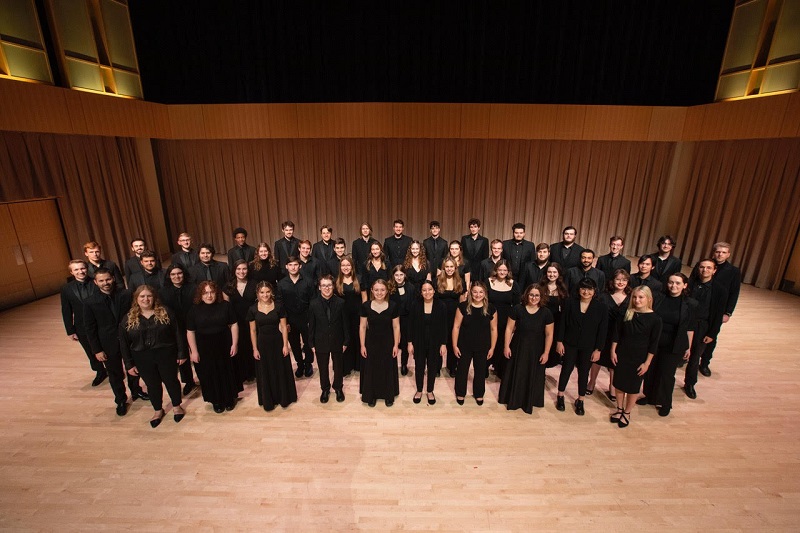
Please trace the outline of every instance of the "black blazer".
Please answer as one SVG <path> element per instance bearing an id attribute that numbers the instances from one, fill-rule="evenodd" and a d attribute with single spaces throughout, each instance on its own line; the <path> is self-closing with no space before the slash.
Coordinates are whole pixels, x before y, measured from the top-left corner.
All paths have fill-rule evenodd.
<path id="1" fill-rule="evenodd" d="M 326 244 L 322 239 L 313 245 L 311 256 L 322 264 L 324 264 L 335 256 L 334 249 L 335 242 L 332 239 Z"/>
<path id="2" fill-rule="evenodd" d="M 678 328 L 673 345 L 670 352 L 674 354 L 683 353 L 690 347 L 688 339 L 688 332 L 693 330 L 693 323 L 692 318 L 697 301 L 687 297 L 681 297 L 680 318 Z M 654 303 L 654 312 L 660 316 L 659 310 L 661 306 L 669 297 L 667 296 Z"/>
<path id="3" fill-rule="evenodd" d="M 108 296 L 99 291 L 84 302 L 84 322 L 89 343 L 94 354 L 102 352 L 112 356 L 120 353 L 119 336 L 118 326 L 121 321 L 126 318 L 127 314 L 131 307 L 132 295 L 128 289 L 118 289 Z M 106 302 L 110 298 L 111 306 Z"/>
<path id="4" fill-rule="evenodd" d="M 587 278 L 591 279 L 596 282 L 597 288 L 596 293 L 601 293 L 606 291 L 606 277 L 602 270 L 596 268 L 592 268 L 588 271 L 584 271 L 582 267 L 573 267 L 568 270 L 565 277 L 566 285 L 570 295 L 574 297 L 578 297 L 578 286 L 582 279 Z"/>
<path id="5" fill-rule="evenodd" d="M 666 260 L 661 261 L 658 256 L 658 252 L 651 255 L 653 266 L 653 268 L 650 274 L 665 285 L 670 275 L 681 271 L 682 261 L 673 255 L 669 256 Z"/>
<path id="6" fill-rule="evenodd" d="M 363 275 L 366 270 L 366 262 L 369 256 L 369 252 L 370 248 L 373 243 L 378 243 L 379 241 L 371 237 L 366 241 L 361 237 L 353 241 L 351 248 L 351 253 L 355 266 L 356 273 L 360 276 Z"/>
<path id="7" fill-rule="evenodd" d="M 490 254 L 489 240 L 485 237 L 479 234 L 476 239 L 473 239 L 471 235 L 466 235 L 462 236 L 461 241 L 462 253 L 467 262 L 471 264 L 478 265 L 483 260 L 488 258 Z"/>
<path id="8" fill-rule="evenodd" d="M 570 248 L 570 252 L 566 260 L 561 256 L 565 248 L 562 242 L 550 244 L 550 262 L 559 263 L 565 271 L 569 270 L 570 268 L 580 266 L 580 256 L 584 249 L 584 248 L 575 242 Z"/>
<path id="9" fill-rule="evenodd" d="M 169 281 L 159 292 L 162 303 L 174 313 L 178 325 L 182 332 L 186 332 L 186 319 L 192 306 L 196 291 L 196 285 L 186 282 L 178 289 Z"/>
<path id="10" fill-rule="evenodd" d="M 396 265 L 402 265 L 404 261 L 408 249 L 414 239 L 406 235 L 402 235 L 400 238 L 396 238 L 393 234 L 384 240 L 384 247 L 383 249 L 390 268 Z"/>
<path id="11" fill-rule="evenodd" d="M 61 294 L 61 303 L 62 317 L 67 335 L 79 334 L 85 335 L 84 318 L 84 301 L 79 290 L 79 282 L 74 279 L 62 287 Z M 87 300 L 99 291 L 95 283 L 87 277 L 85 283 Z"/>
<path id="12" fill-rule="evenodd" d="M 514 239 L 503 241 L 503 258 L 508 262 L 514 278 L 519 278 L 524 270 L 526 264 L 534 260 L 535 254 L 535 248 L 532 242 L 524 240 L 518 245 Z M 515 257 L 518 261 L 518 264 L 515 264 Z"/>
<path id="13" fill-rule="evenodd" d="M 214 281 L 220 289 L 224 288 L 230 277 L 230 270 L 227 264 L 213 259 L 209 264 L 212 281 Z M 206 274 L 205 265 L 201 262 L 200 262 L 190 269 L 190 278 L 193 283 L 198 284 L 207 279 Z"/>
<path id="14" fill-rule="evenodd" d="M 615 271 L 619 269 L 623 269 L 630 274 L 631 270 L 631 262 L 624 256 L 621 254 L 613 258 L 610 253 L 599 257 L 596 264 L 596 268 L 604 272 L 607 281 L 608 280 L 612 279 Z"/>
<path id="15" fill-rule="evenodd" d="M 576 298 L 568 298 L 564 303 L 559 323 L 556 332 L 555 340 L 575 347 L 579 349 L 586 349 L 601 350 L 604 346 L 608 330 L 608 308 L 597 299 L 591 301 L 585 315 L 580 312 L 580 300 Z"/>
<path id="16" fill-rule="evenodd" d="M 343 346 L 348 346 L 350 342 L 349 333 L 349 323 L 347 315 L 344 311 L 344 300 L 335 295 L 330 298 L 330 319 L 328 318 L 325 302 L 321 296 L 312 300 L 309 307 L 309 343 L 314 349 L 323 353 L 339 352 Z"/>
<path id="17" fill-rule="evenodd" d="M 249 264 L 255 257 L 256 249 L 250 245 L 246 244 L 241 247 L 237 245 L 228 250 L 227 255 L 228 266 L 232 270 L 236 261 L 243 259 Z"/>
<path id="18" fill-rule="evenodd" d="M 439 351 L 438 350 L 441 345 L 447 345 L 449 336 L 447 315 L 447 311 L 445 303 L 438 299 L 434 299 L 432 307 L 430 329 L 431 336 L 429 340 L 431 345 L 426 348 Z M 425 348 L 424 339 L 424 332 L 425 328 L 424 317 L 424 302 L 420 299 L 413 302 L 410 308 L 406 327 L 405 336 L 417 351 Z"/>
<path id="19" fill-rule="evenodd" d="M 185 275 L 188 275 L 188 270 L 195 265 L 200 262 L 197 250 L 191 249 L 190 251 L 186 252 L 179 250 L 172 255 L 170 263 L 180 265 L 184 268 Z"/>
<path id="20" fill-rule="evenodd" d="M 164 283 L 164 271 L 157 269 L 148 274 L 143 270 L 141 270 L 132 274 L 128 281 L 128 288 L 132 291 L 142 285 L 148 285 L 159 291 Z"/>
<path id="21" fill-rule="evenodd" d="M 435 276 L 437 269 L 441 268 L 441 264 L 449 252 L 448 241 L 440 236 L 440 237 L 435 240 L 431 237 L 426 238 L 423 242 L 426 254 L 426 256 L 432 276 Z"/>
<path id="22" fill-rule="evenodd" d="M 108 269 L 112 274 L 118 289 L 121 289 L 125 287 L 124 280 L 122 273 L 118 266 L 112 261 L 105 259 L 101 259 L 99 267 L 94 265 L 88 261 L 86 261 L 88 277 L 93 280 L 95 276 L 95 272 L 100 268 Z"/>
<path id="23" fill-rule="evenodd" d="M 285 267 L 289 256 L 299 256 L 299 239 L 293 237 L 288 241 L 284 236 L 274 243 L 274 247 L 273 252 L 277 262 L 283 272 L 285 273 Z"/>

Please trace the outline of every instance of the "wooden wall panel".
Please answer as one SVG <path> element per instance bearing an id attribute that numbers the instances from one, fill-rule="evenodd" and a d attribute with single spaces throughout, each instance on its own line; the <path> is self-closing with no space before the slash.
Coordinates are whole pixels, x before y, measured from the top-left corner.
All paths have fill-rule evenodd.
<path id="1" fill-rule="evenodd" d="M 682 139 L 687 112 L 687 108 L 683 107 L 653 107 L 647 136 L 647 140 L 652 141 L 673 141 Z"/>
<path id="2" fill-rule="evenodd" d="M 587 140 L 641 140 L 646 139 L 649 130 L 652 108 L 641 106 L 585 106 L 586 110 L 584 122 L 582 139 Z"/>
<path id="3" fill-rule="evenodd" d="M 172 138 L 189 139 L 202 139 L 207 137 L 202 109 L 202 105 L 171 105 L 167 107 Z"/>
<path id="4" fill-rule="evenodd" d="M 394 103 L 393 108 L 393 137 L 402 138 L 456 138 L 460 137 L 461 121 L 461 104 L 402 103 Z"/>
<path id="5" fill-rule="evenodd" d="M 795 137 L 800 136 L 800 92 L 796 92 L 789 95 L 785 114 L 783 118 L 780 134 L 781 137 Z"/>
<path id="6" fill-rule="evenodd" d="M 488 138 L 490 122 L 491 105 L 487 104 L 462 104 L 461 109 L 461 138 L 474 138 L 483 139 Z"/>
<path id="7" fill-rule="evenodd" d="M 360 104 L 364 110 L 364 136 L 367 138 L 388 138 L 392 136 L 393 128 L 393 107 L 391 103 L 364 103 Z"/>
<path id="8" fill-rule="evenodd" d="M 557 105 L 557 113 L 556 126 L 552 138 L 565 140 L 576 139 L 584 139 L 583 132 L 587 106 L 577 105 Z"/>
<path id="9" fill-rule="evenodd" d="M 706 113 L 701 134 L 703 139 L 712 140 L 779 137 L 789 100 L 785 95 L 778 95 L 771 97 L 756 98 L 705 105 Z"/>
<path id="10" fill-rule="evenodd" d="M 270 137 L 270 131 L 267 106 L 261 105 L 235 104 L 218 104 L 216 105 L 202 105 L 202 112 L 207 135 L 211 138 L 261 138 Z"/>
<path id="11" fill-rule="evenodd" d="M 64 94 L 66 90 L 46 85 L 9 80 L 0 78 L 0 128 L 7 130 L 40 132 L 67 133 L 72 133 L 70 120 L 65 110 Z"/>
<path id="12" fill-rule="evenodd" d="M 356 103 L 315 103 L 313 104 L 297 104 L 297 119 L 299 136 L 303 138 L 363 138 L 365 129 L 364 115 L 365 111 L 363 105 Z"/>
<path id="13" fill-rule="evenodd" d="M 295 138 L 299 137 L 297 110 L 297 104 L 272 104 L 268 106 L 268 123 L 271 134 L 271 138 Z"/>
<path id="14" fill-rule="evenodd" d="M 500 104 L 492 104 L 490 109 L 489 126 L 489 138 L 500 139 L 504 138 L 513 139 L 544 139 L 553 138 L 558 118 L 558 106 L 546 105 Z"/>
<path id="15" fill-rule="evenodd" d="M 683 132 L 683 141 L 692 141 L 701 140 L 701 133 L 707 106 L 696 106 L 687 108 Z"/>

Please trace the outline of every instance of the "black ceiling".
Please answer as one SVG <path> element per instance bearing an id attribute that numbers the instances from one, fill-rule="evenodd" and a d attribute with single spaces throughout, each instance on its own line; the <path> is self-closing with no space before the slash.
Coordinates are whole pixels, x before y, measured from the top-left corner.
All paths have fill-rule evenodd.
<path id="1" fill-rule="evenodd" d="M 713 99 L 735 0 L 527 1 L 477 0 L 451 1 L 268 1 L 264 0 L 168 1 L 130 0 L 130 11 L 146 100 L 165 103 L 348 102 L 492 102 L 686 106 L 708 103 Z"/>

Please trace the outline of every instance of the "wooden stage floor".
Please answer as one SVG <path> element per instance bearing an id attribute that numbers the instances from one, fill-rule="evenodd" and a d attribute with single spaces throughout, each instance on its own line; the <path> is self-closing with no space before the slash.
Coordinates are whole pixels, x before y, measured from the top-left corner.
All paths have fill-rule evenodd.
<path id="1" fill-rule="evenodd" d="M 469 397 L 464 407 L 456 405 L 451 378 L 437 380 L 437 405 L 413 404 L 414 377 L 401 377 L 401 396 L 392 408 L 369 408 L 358 400 L 358 376 L 345 378 L 346 403 L 320 404 L 318 376 L 297 381 L 299 403 L 267 414 L 258 406 L 253 385 L 247 385 L 237 410 L 219 416 L 194 392 L 186 402 L 187 419 L 176 425 L 169 415 L 156 430 L 147 424 L 152 412 L 149 402 L 135 401 L 127 417 L 116 417 L 109 384 L 92 389 L 89 367 L 80 347 L 64 336 L 57 295 L 0 315 L 0 530 L 121 531 L 383 531 L 406 530 L 472 531 L 797 530 L 800 510 L 800 298 L 745 286 L 734 318 L 724 328 L 709 378 L 700 377 L 697 400 L 690 400 L 677 388 L 673 413 L 661 419 L 652 407 L 637 407 L 626 430 L 607 423 L 611 405 L 599 392 L 607 388 L 607 374 L 601 373 L 597 392 L 587 401 L 585 418 L 554 409 L 556 368 L 549 371 L 546 407 L 529 415 L 496 404 L 499 383 L 491 377 L 485 406 L 479 407 Z M 575 399 L 575 377 L 566 398 Z M 683 385 L 679 369 L 676 388 Z"/>

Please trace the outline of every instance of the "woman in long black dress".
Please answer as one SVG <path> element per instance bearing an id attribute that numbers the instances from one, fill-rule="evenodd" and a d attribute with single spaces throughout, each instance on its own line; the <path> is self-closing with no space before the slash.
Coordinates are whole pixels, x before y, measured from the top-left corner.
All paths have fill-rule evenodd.
<path id="1" fill-rule="evenodd" d="M 148 285 L 141 285 L 134 291 L 131 308 L 119 327 L 121 355 L 129 374 L 141 377 L 146 383 L 151 404 L 155 412 L 150 421 L 151 427 L 155 428 L 160 424 L 165 414 L 162 403 L 163 394 L 162 383 L 166 387 L 172 403 L 175 422 L 180 422 L 185 414 L 181 404 L 181 389 L 177 376 L 178 364 L 187 359 L 185 338 L 178 325 L 178 321 L 173 312 L 162 305 L 155 290 Z"/>
<path id="2" fill-rule="evenodd" d="M 400 350 L 400 326 L 397 305 L 388 299 L 388 286 L 385 280 L 377 279 L 371 287 L 372 299 L 362 304 L 359 333 L 362 346 L 361 350 L 362 362 L 360 388 L 363 402 L 374 408 L 377 399 L 384 399 L 387 407 L 391 407 L 399 393 L 399 382 L 397 360 Z"/>
<path id="3" fill-rule="evenodd" d="M 409 354 L 407 350 L 407 338 L 405 333 L 407 328 L 408 315 L 410 310 L 411 305 L 418 295 L 415 286 L 407 280 L 403 265 L 395 265 L 390 272 L 391 278 L 389 283 L 390 297 L 391 301 L 397 304 L 401 331 L 400 347 L 401 351 L 401 374 L 405 377 L 408 373 L 408 364 Z"/>
<path id="4" fill-rule="evenodd" d="M 675 373 L 681 362 L 689 360 L 694 333 L 691 317 L 695 301 L 687 297 L 688 287 L 688 279 L 683 273 L 674 273 L 667 279 L 667 292 L 665 297 L 655 302 L 654 311 L 662 320 L 662 329 L 657 351 L 644 378 L 644 397 L 637 400 L 637 404 L 645 404 L 656 405 L 660 416 L 668 416 L 672 407 L 672 399 L 675 382 Z"/>
<path id="5" fill-rule="evenodd" d="M 250 279 L 248 263 L 241 259 L 235 262 L 233 268 L 233 276 L 226 286 L 224 291 L 235 312 L 240 333 L 238 341 L 237 353 L 234 359 L 239 379 L 242 384 L 255 379 L 255 360 L 253 356 L 253 345 L 249 334 L 246 334 L 249 330 L 248 311 L 256 301 L 256 291 L 257 281 Z"/>
<path id="6" fill-rule="evenodd" d="M 459 303 L 465 301 L 466 286 L 463 282 L 459 274 L 455 263 L 452 258 L 448 257 L 443 261 L 441 271 L 435 279 L 436 298 L 444 302 L 447 310 L 447 320 L 448 332 L 452 331 L 456 313 Z M 458 359 L 455 356 L 452 343 L 448 343 L 447 351 L 446 364 L 451 377 L 455 377 Z M 442 366 L 442 362 L 440 362 L 437 375 Z"/>
<path id="7" fill-rule="evenodd" d="M 361 279 L 362 297 L 362 302 L 366 302 L 369 298 L 368 292 L 376 280 L 380 280 L 389 281 L 389 273 L 385 255 L 381 243 L 375 242 L 370 245 L 369 256 L 365 264 L 365 269 Z"/>
<path id="8" fill-rule="evenodd" d="M 559 323 L 564 303 L 568 297 L 568 293 L 564 279 L 564 274 L 561 265 L 557 263 L 549 263 L 539 283 L 539 286 L 543 294 L 547 296 L 547 306 L 553 317 L 556 328 Z M 561 364 L 561 355 L 556 352 L 556 342 L 553 341 L 547 363 L 547 368 L 552 368 Z"/>
<path id="9" fill-rule="evenodd" d="M 361 348 L 358 331 L 360 320 L 360 309 L 362 301 L 361 288 L 356 271 L 354 259 L 350 256 L 344 256 L 339 265 L 339 272 L 334 285 L 335 293 L 345 301 L 343 311 L 347 317 L 350 330 L 350 342 L 343 354 L 343 374 L 347 377 L 351 372 L 360 370 Z"/>
<path id="10" fill-rule="evenodd" d="M 461 303 L 457 309 L 452 334 L 452 339 L 455 355 L 459 360 L 455 383 L 456 400 L 459 405 L 463 405 L 466 394 L 470 363 L 474 365 L 473 382 L 473 395 L 478 405 L 483 405 L 485 390 L 485 372 L 488 359 L 493 358 L 495 345 L 497 340 L 497 314 L 494 306 L 490 304 L 486 296 L 486 286 L 481 282 L 474 282 L 468 293 L 467 301 Z"/>
<path id="11" fill-rule="evenodd" d="M 268 282 L 260 282 L 257 287 L 257 303 L 251 306 L 248 312 L 249 334 L 254 349 L 253 353 L 256 363 L 256 370 L 258 401 L 265 411 L 272 411 L 277 404 L 285 408 L 297 400 L 297 395 L 291 360 L 288 356 L 291 352 L 289 344 L 286 316 L 281 303 L 274 300 L 274 287 Z"/>
<path id="12" fill-rule="evenodd" d="M 529 285 L 522 298 L 523 304 L 514 305 L 508 317 L 505 335 L 504 355 L 509 361 L 504 378 L 500 386 L 498 403 L 506 405 L 508 410 L 521 409 L 528 414 L 532 414 L 532 407 L 544 407 L 545 375 L 546 366 L 554 336 L 554 321 L 551 313 L 546 306 L 547 296 L 538 285 Z"/>
<path id="13" fill-rule="evenodd" d="M 191 358 L 198 372 L 204 401 L 212 404 L 216 413 L 234 410 L 238 397 L 238 393 L 243 390 L 241 383 L 238 379 L 234 358 L 237 352 L 239 331 L 237 319 L 232 307 L 222 296 L 222 292 L 217 284 L 211 281 L 201 281 L 198 285 L 195 303 L 187 317 L 187 337 L 191 352 Z"/>
<path id="14" fill-rule="evenodd" d="M 433 284 L 429 281 L 423 281 L 420 292 L 421 298 L 414 301 L 410 309 L 406 334 L 409 355 L 414 358 L 415 366 L 416 393 L 413 399 L 413 403 L 420 403 L 422 395 L 425 374 L 427 368 L 427 400 L 429 405 L 435 404 L 436 400 L 434 390 L 436 375 L 442 358 L 446 356 L 446 347 L 449 331 L 447 327 L 447 310 L 445 304 L 440 300 L 435 299 L 435 290 Z"/>
<path id="15" fill-rule="evenodd" d="M 613 388 L 613 382 L 614 366 L 611 361 L 611 345 L 613 338 L 613 334 L 617 321 L 623 317 L 629 305 L 629 296 L 632 289 L 629 284 L 630 274 L 621 268 L 614 272 L 613 277 L 607 282 L 607 291 L 600 295 L 599 299 L 608 309 L 609 316 L 608 325 L 608 332 L 605 345 L 597 362 L 593 363 L 587 388 L 587 395 L 591 395 L 595 389 L 597 377 L 602 367 L 607 368 L 609 373 L 609 389 L 607 395 L 612 402 L 617 401 Z"/>
<path id="16" fill-rule="evenodd" d="M 519 304 L 522 290 L 519 285 L 512 277 L 507 261 L 501 259 L 495 265 L 489 277 L 487 297 L 490 303 L 495 307 L 497 314 L 498 339 L 495 348 L 495 353 L 491 360 L 492 365 L 498 378 L 502 380 L 505 375 L 506 359 L 503 352 L 505 344 L 505 336 L 507 320 L 513 306 Z"/>
<path id="17" fill-rule="evenodd" d="M 271 248 L 266 242 L 261 242 L 257 247 L 254 260 L 250 264 L 250 277 L 257 283 L 264 281 L 269 282 L 273 287 L 277 286 L 277 282 L 282 276 L 281 269 L 272 253 Z"/>
<path id="18" fill-rule="evenodd" d="M 612 423 L 616 422 L 621 428 L 629 426 L 631 412 L 641 389 L 643 377 L 647 372 L 657 349 L 662 327 L 662 320 L 652 309 L 653 297 L 649 287 L 640 286 L 633 289 L 630 298 L 630 303 L 622 321 L 618 321 L 611 350 L 611 358 L 616 367 L 613 383 L 616 391 L 617 410 L 610 418 Z"/>
<path id="19" fill-rule="evenodd" d="M 425 249 L 418 240 L 414 240 L 409 247 L 403 265 L 403 269 L 409 282 L 410 282 L 416 287 L 420 287 L 424 281 L 431 279 L 431 270 L 429 262 L 427 258 Z"/>

